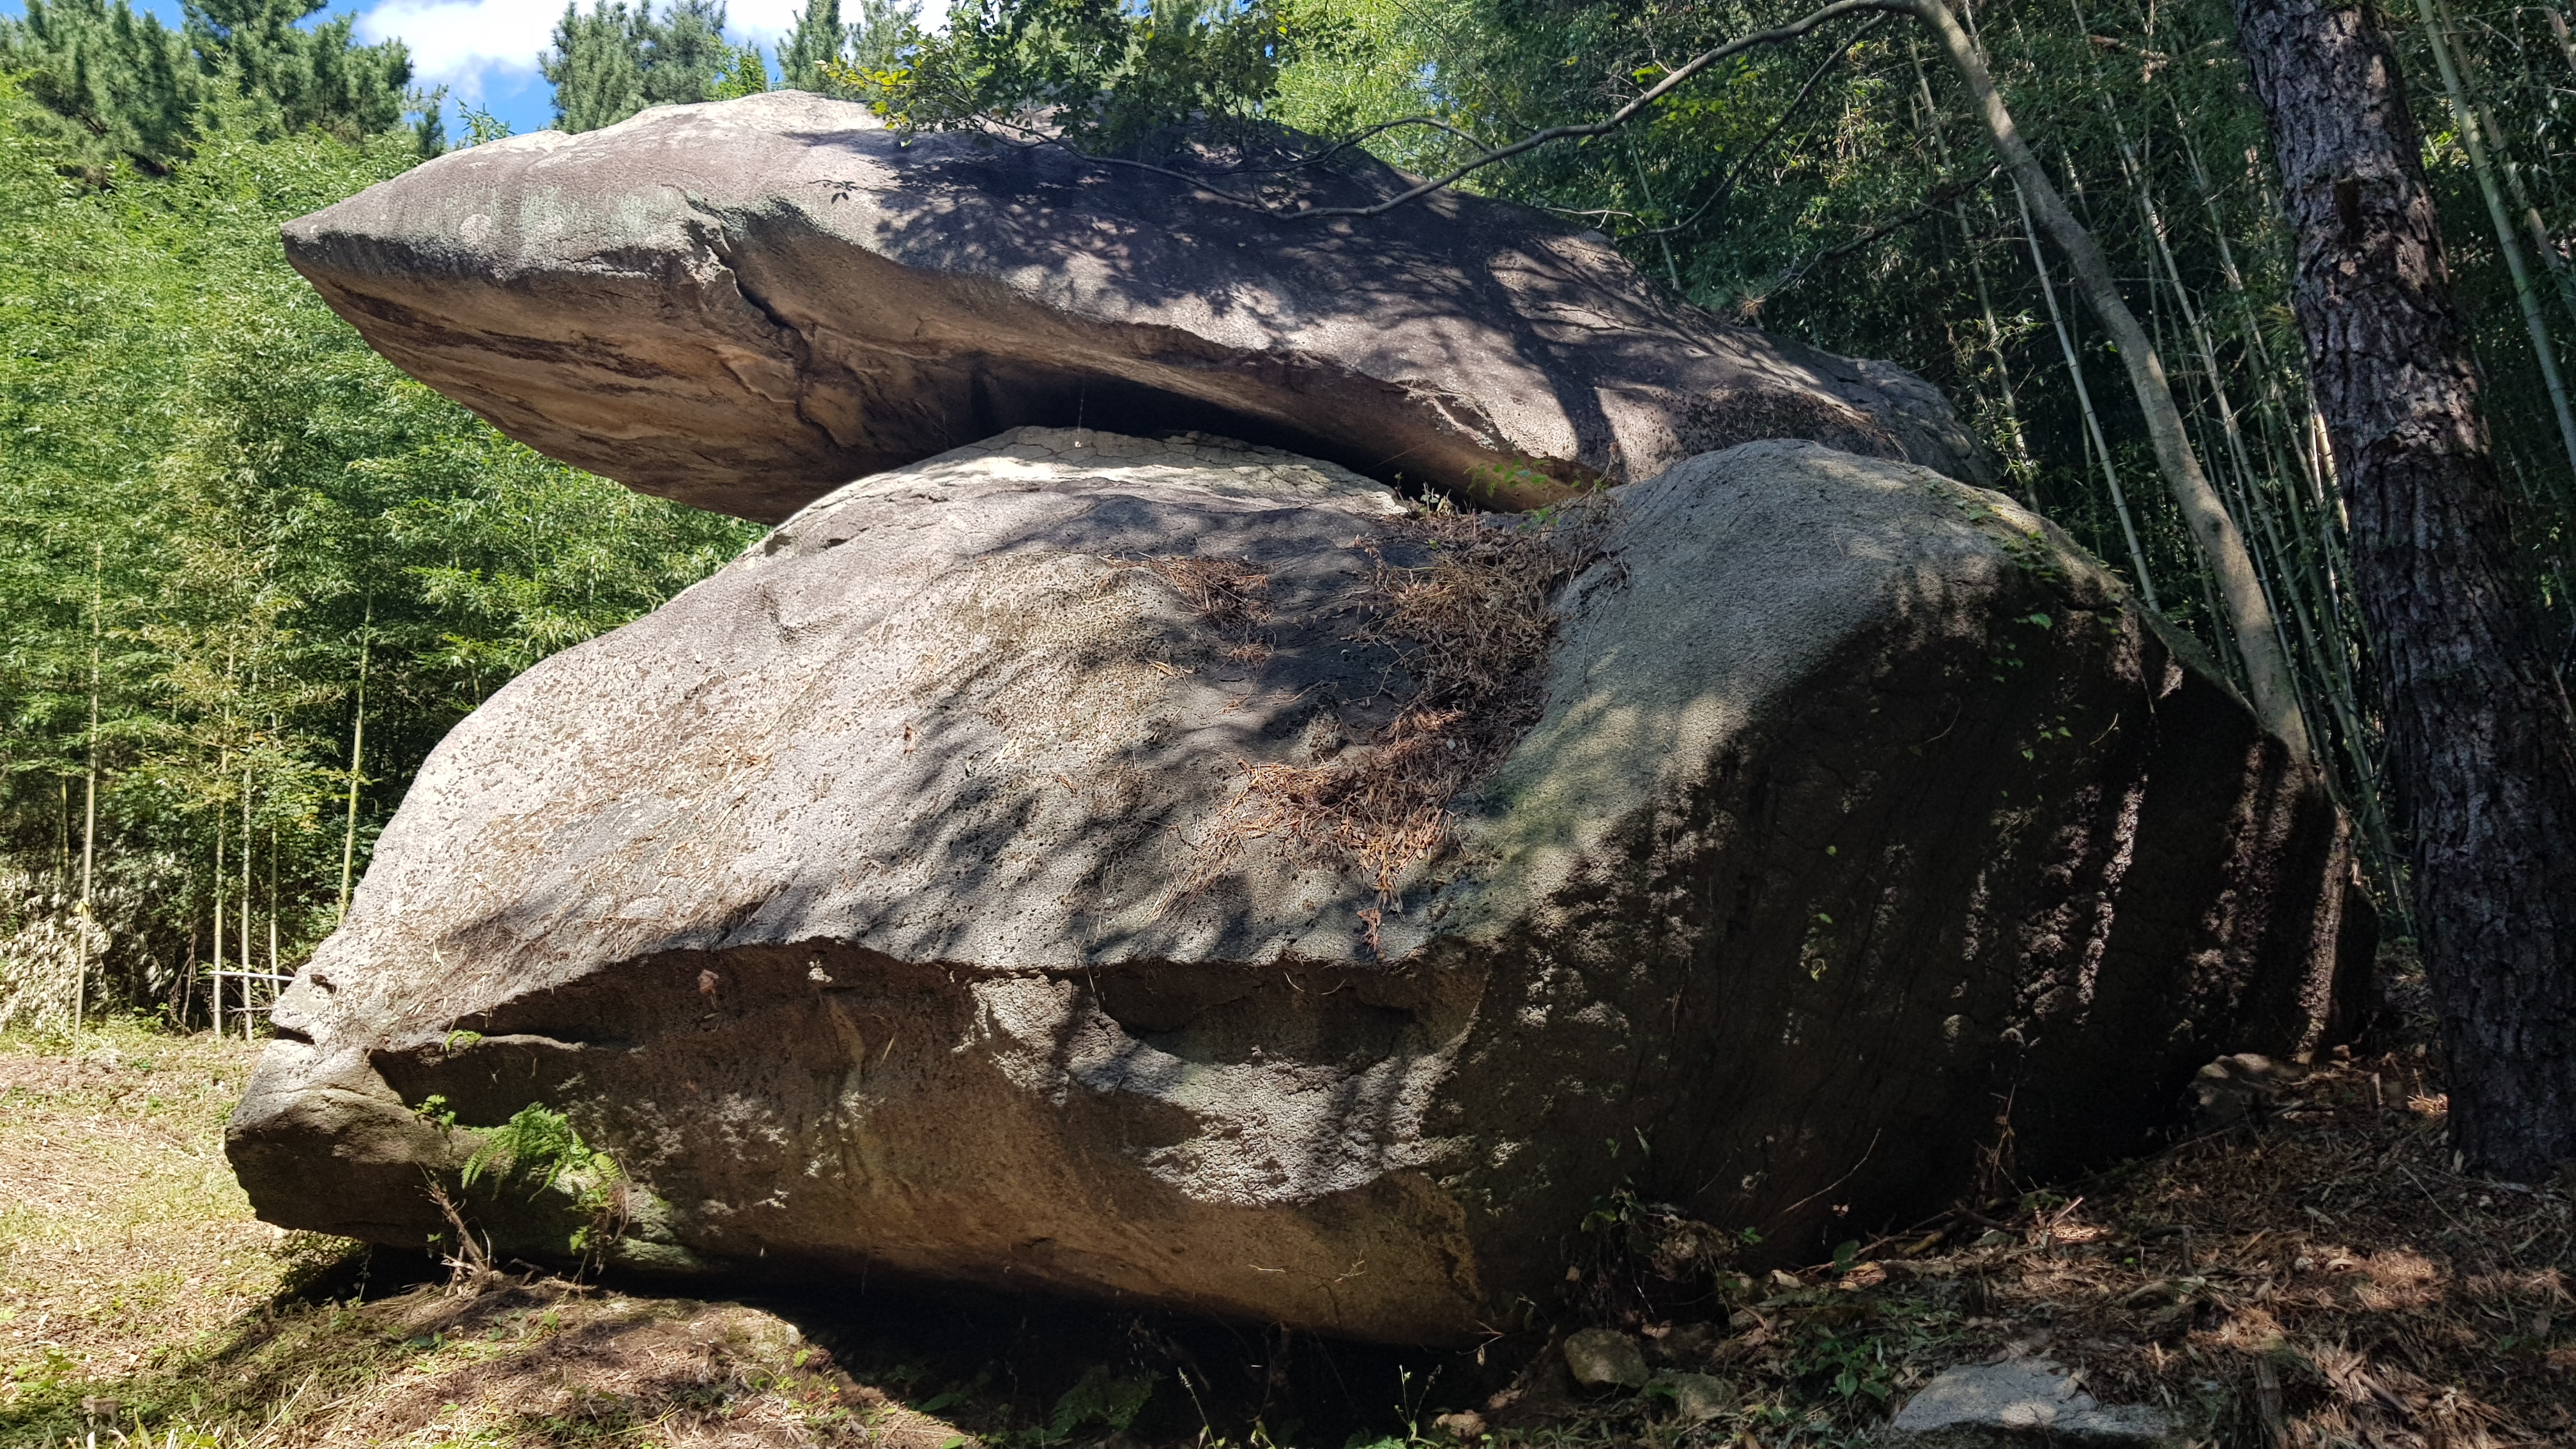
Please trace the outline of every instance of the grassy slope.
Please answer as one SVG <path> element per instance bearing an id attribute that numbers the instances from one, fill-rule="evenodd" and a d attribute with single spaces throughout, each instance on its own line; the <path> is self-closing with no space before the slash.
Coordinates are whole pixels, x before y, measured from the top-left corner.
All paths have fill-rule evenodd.
<path id="1" fill-rule="evenodd" d="M 1592 1397 L 1575 1391 L 1544 1329 L 1454 1356 L 1355 1350 L 1236 1328 L 956 1292 L 821 1289 L 765 1308 L 534 1278 L 464 1295 L 387 1256 L 255 1223 L 220 1156 L 220 1124 L 252 1062 L 250 1047 L 126 1029 L 66 1042 L 0 1037 L 0 1445 L 113 1443 L 115 1428 L 155 1445 L 881 1444 L 916 1449 L 1061 1443 L 1395 1445 L 1483 1432 L 1508 1445 L 1820 1445 L 1865 1439 L 1894 1404 L 1944 1366 L 2031 1346 L 2081 1369 L 2103 1399 L 2171 1405 L 2206 1443 L 2234 1446 L 2576 1444 L 2574 1182 L 2523 1188 L 2454 1176 L 2442 1141 L 2441 1096 L 2413 1049 L 2311 1071 L 2259 1104 L 2255 1123 L 2215 1132 L 2089 1185 L 2001 1200 L 1801 1274 L 1664 1273 L 1710 1248 L 1707 1231 L 1624 1201 L 1597 1217 L 1566 1315 L 1633 1331 L 1662 1371 L 1713 1373 L 1729 1407 L 1695 1428 L 1678 1420 L 1670 1393 Z"/>
<path id="2" fill-rule="evenodd" d="M 124 1029 L 90 1033 L 80 1044 L 0 1036 L 0 1445 L 113 1442 L 117 1428 L 161 1445 L 656 1443 L 940 1445 L 958 1436 L 944 1424 L 900 1408 L 823 1367 L 828 1361 L 779 1317 L 737 1305 L 603 1292 L 545 1280 L 471 1296 L 361 1281 L 369 1258 L 339 1240 L 282 1232 L 255 1221 L 220 1152 L 221 1127 L 255 1058 L 256 1046 Z"/>

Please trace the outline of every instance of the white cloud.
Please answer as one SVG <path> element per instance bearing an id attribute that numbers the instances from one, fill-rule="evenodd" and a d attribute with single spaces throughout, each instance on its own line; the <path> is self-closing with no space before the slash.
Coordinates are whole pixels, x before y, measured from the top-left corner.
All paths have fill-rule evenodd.
<path id="1" fill-rule="evenodd" d="M 409 48 L 416 78 L 424 84 L 447 84 L 458 98 L 470 104 L 482 99 L 487 75 L 495 71 L 535 74 L 539 54 L 548 47 L 562 6 L 542 0 L 384 0 L 361 15 L 357 28 L 362 41 L 400 40 Z"/>
<path id="2" fill-rule="evenodd" d="M 802 0 L 732 0 L 728 7 L 728 29 L 737 41 L 756 41 L 767 47 L 784 38 L 804 8 Z M 843 7 L 854 14 L 857 7 L 853 4 Z"/>

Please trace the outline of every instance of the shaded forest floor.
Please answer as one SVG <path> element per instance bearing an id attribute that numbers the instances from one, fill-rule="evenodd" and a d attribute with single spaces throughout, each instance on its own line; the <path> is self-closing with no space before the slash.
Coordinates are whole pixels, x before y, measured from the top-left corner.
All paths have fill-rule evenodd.
<path id="1" fill-rule="evenodd" d="M 1869 1442 L 1906 1395 L 1944 1367 L 2034 1349 L 2077 1369 L 2101 1400 L 2172 1407 L 2200 1442 L 2237 1446 L 2576 1444 L 2576 1334 L 2569 1183 L 2515 1186 L 2456 1175 L 2442 1143 L 2442 1097 L 2414 1047 L 2298 1073 L 2248 1102 L 2248 1116 L 2093 1181 L 1989 1203 L 1801 1273 L 1672 1272 L 1691 1229 L 1644 1203 L 1610 1202 L 1578 1239 L 1581 1316 L 1634 1333 L 1660 1374 L 1644 1392 L 1581 1393 L 1545 1331 L 1451 1355 L 1374 1350 L 1044 1302 L 884 1287 L 733 1304 L 529 1274 L 475 1294 L 455 1291 L 436 1264 L 255 1223 L 220 1154 L 220 1126 L 253 1062 L 253 1047 L 118 1028 L 68 1042 L 0 1038 L 0 1445 L 152 1446 L 881 1444 L 900 1449 L 1005 1449 L 1048 1444 L 1262 1444 L 1799 1445 Z M 1723 1392 L 1686 1423 L 1671 1374 L 1710 1374 Z"/>

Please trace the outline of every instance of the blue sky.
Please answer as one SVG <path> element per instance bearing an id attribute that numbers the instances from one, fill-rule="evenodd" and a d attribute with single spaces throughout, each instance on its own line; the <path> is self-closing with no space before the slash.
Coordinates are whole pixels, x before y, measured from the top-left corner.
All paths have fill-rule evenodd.
<path id="1" fill-rule="evenodd" d="M 536 69 L 536 56 L 547 46 L 563 0 L 337 0 L 325 15 L 358 14 L 358 35 L 369 41 L 398 37 L 410 47 L 417 79 L 423 85 L 448 85 L 452 102 L 483 106 L 520 133 L 546 128 L 552 121 L 551 92 Z M 802 8 L 802 0 L 730 0 L 728 36 L 738 43 L 756 43 L 771 51 Z M 176 25 L 182 12 L 178 0 L 137 0 L 137 5 Z M 0 0 L 0 15 L 22 15 L 23 0 Z M 943 12 L 945 6 L 934 0 L 922 7 L 925 15 Z"/>

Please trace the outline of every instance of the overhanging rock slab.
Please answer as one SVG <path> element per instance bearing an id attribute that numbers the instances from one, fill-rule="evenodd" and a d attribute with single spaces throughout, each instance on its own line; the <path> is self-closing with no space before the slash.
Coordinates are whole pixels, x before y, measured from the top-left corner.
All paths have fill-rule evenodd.
<path id="1" fill-rule="evenodd" d="M 1607 242 L 1526 208 L 1451 193 L 1366 220 L 1292 221 L 1217 199 L 1209 188 L 1243 184 L 1213 168 L 1206 184 L 953 134 L 896 135 L 857 105 L 781 91 L 717 104 L 657 108 L 600 132 L 513 137 L 451 153 L 285 227 L 289 260 L 386 357 L 535 449 L 652 494 L 770 522 L 853 477 L 919 460 L 1026 423 L 1151 434 L 1192 428 L 1285 447 L 1388 481 L 1435 486 L 1498 508 L 1533 507 L 1595 483 L 1642 480 L 1693 454 L 1763 437 L 1804 438 L 1981 480 L 1982 455 L 1935 388 L 1891 364 L 1847 360 L 1660 302 Z M 1295 173 L 1296 198 L 1320 204 L 1370 203 L 1413 179 L 1348 152 L 1346 168 Z"/>

